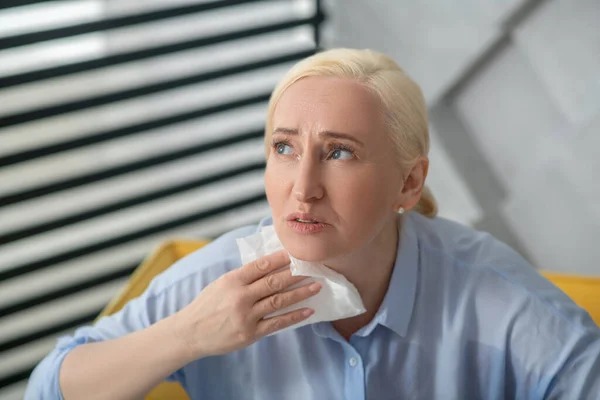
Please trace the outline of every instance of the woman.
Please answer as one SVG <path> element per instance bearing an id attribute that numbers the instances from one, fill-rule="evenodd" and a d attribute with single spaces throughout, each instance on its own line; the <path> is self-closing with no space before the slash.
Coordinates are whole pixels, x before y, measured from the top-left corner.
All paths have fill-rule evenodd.
<path id="1" fill-rule="evenodd" d="M 165 378 L 179 381 L 193 399 L 473 399 L 600 399 L 600 331 L 586 314 L 509 248 L 487 235 L 436 217 L 436 204 L 424 184 L 428 170 L 428 133 L 426 107 L 419 87 L 390 59 L 376 52 L 339 49 L 322 52 L 299 63 L 283 78 L 271 97 L 265 135 L 267 159 L 265 184 L 272 215 L 256 226 L 234 230 L 173 266 L 154 280 L 149 289 L 118 313 L 61 340 L 56 349 L 41 362 L 30 379 L 27 399 L 138 399 Z M 345 276 L 358 289 L 367 312 L 348 319 L 307 325 L 271 335 L 309 317 L 313 310 L 303 309 L 265 320 L 264 316 L 314 295 L 321 288 L 316 283 L 281 292 L 303 278 L 291 276 L 289 270 L 276 271 L 289 262 L 288 253 L 279 251 L 242 267 L 235 241 L 271 224 L 290 255 L 303 260 L 318 261 Z"/>

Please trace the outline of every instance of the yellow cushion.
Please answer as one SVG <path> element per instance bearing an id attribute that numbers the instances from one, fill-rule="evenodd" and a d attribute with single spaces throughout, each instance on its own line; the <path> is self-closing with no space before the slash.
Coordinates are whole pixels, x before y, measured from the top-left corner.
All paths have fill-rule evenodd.
<path id="1" fill-rule="evenodd" d="M 555 273 L 544 271 L 543 274 L 546 277 L 569 296 L 577 304 L 588 312 L 596 324 L 600 326 L 600 277 L 588 277 Z"/>
<path id="2" fill-rule="evenodd" d="M 208 241 L 185 240 L 173 240 L 165 243 L 146 258 L 142 264 L 138 266 L 123 289 L 116 295 L 100 314 L 98 318 L 116 313 L 130 300 L 137 297 L 143 293 L 153 278 L 165 270 L 179 259 L 209 243 Z M 181 386 L 175 382 L 162 382 L 146 396 L 145 400 L 189 400 L 189 398 Z"/>

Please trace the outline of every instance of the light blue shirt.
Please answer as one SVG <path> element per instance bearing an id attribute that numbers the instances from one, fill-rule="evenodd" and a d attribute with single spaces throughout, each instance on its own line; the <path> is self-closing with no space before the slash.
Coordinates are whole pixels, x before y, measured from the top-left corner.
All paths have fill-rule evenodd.
<path id="1" fill-rule="evenodd" d="M 250 347 L 222 356 L 206 358 L 190 363 L 168 378 L 180 382 L 192 399 L 317 399 L 321 400 L 398 399 L 600 399 L 600 330 L 585 311 L 578 307 L 513 251 L 488 235 L 440 218 L 428 219 L 414 212 L 404 216 L 395 266 L 387 294 L 374 319 L 346 341 L 327 322 L 308 325 L 264 338 Z M 115 315 L 103 318 L 94 325 L 78 329 L 73 336 L 60 338 L 56 348 L 38 366 L 30 379 L 26 399 L 62 399 L 58 378 L 61 362 L 69 351 L 82 343 L 111 339 L 142 329 L 179 310 L 192 301 L 207 284 L 241 265 L 235 239 L 252 234 L 272 220 L 266 218 L 261 224 L 232 231 L 178 262 L 152 282 L 148 290 Z"/>

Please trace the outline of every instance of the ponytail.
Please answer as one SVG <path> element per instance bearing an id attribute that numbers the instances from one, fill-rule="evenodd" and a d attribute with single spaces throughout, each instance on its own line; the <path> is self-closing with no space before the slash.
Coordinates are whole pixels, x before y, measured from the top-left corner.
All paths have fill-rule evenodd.
<path id="1" fill-rule="evenodd" d="M 422 191 L 422 195 L 417 205 L 412 209 L 415 211 L 427 217 L 432 218 L 436 217 L 438 211 L 438 207 L 437 202 L 434 197 L 430 189 L 426 186 L 424 186 Z"/>

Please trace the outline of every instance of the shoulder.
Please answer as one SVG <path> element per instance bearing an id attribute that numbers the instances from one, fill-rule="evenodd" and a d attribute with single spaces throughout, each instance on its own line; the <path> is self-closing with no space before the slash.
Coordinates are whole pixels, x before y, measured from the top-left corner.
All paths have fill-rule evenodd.
<path id="1" fill-rule="evenodd" d="M 582 389 L 587 385 L 600 384 L 593 375 L 598 371 L 597 356 L 600 349 L 600 331 L 586 312 L 575 304 L 571 299 L 545 278 L 526 260 L 507 246 L 490 235 L 440 218 L 431 219 L 418 215 L 409 215 L 408 232 L 416 239 L 418 251 L 419 279 L 414 333 L 416 337 L 427 338 L 436 343 L 444 342 L 442 354 L 450 355 L 453 362 L 465 356 L 465 369 L 471 361 L 477 366 L 472 375 L 479 373 L 480 365 L 488 365 L 492 358 L 497 357 L 499 369 L 513 385 L 510 392 L 522 394 L 538 392 L 541 398 L 548 390 L 554 377 L 561 377 L 572 388 Z M 574 384 L 573 376 L 579 376 L 579 382 Z M 452 353 L 453 349 L 459 349 L 460 354 Z"/>
<path id="2" fill-rule="evenodd" d="M 412 230 L 418 241 L 420 253 L 420 265 L 422 277 L 432 286 L 454 299 L 473 300 L 472 311 L 489 316 L 492 312 L 509 318 L 519 314 L 542 318 L 542 322 L 563 324 L 568 329 L 578 330 L 588 326 L 591 321 L 581 309 L 577 306 L 561 291 L 544 277 L 524 258 L 508 246 L 487 233 L 441 218 L 428 218 L 418 215 L 411 215 Z"/>
<path id="3" fill-rule="evenodd" d="M 242 263 L 236 240 L 254 234 L 262 227 L 271 223 L 270 218 L 266 218 L 256 225 L 249 225 L 238 228 L 223 234 L 203 247 L 184 257 L 175 263 L 153 280 L 148 290 L 148 295 L 158 296 L 165 292 L 175 289 L 180 293 L 181 286 L 187 286 L 188 291 L 195 293 L 199 292 L 203 287 L 230 271 L 240 267 Z"/>
<path id="4" fill-rule="evenodd" d="M 515 263 L 527 263 L 522 257 L 509 247 L 486 232 L 479 231 L 464 225 L 440 217 L 428 218 L 416 213 L 410 213 L 411 230 L 418 239 L 420 244 L 426 250 L 433 253 L 437 252 L 439 256 L 451 259 L 463 264 L 483 265 L 484 264 L 491 265 L 508 261 Z"/>

